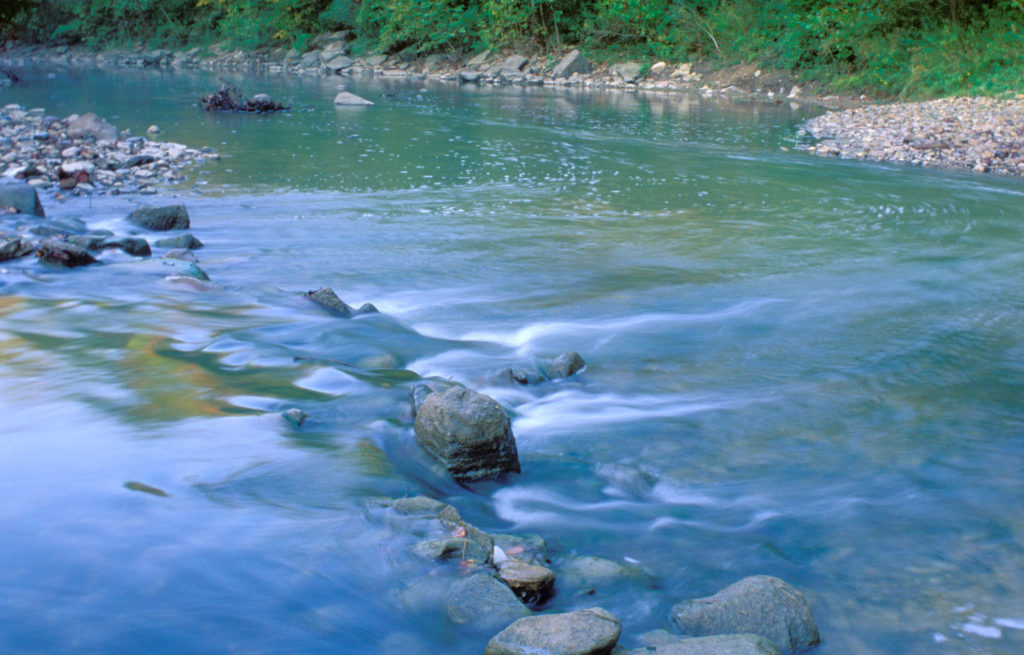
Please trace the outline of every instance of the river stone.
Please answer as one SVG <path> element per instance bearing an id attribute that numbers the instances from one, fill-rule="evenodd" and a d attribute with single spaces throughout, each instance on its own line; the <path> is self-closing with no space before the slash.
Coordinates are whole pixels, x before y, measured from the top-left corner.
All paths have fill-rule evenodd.
<path id="1" fill-rule="evenodd" d="M 98 140 L 115 140 L 119 137 L 117 128 L 99 117 L 95 114 L 90 112 L 83 115 L 73 120 L 68 123 L 67 132 L 68 137 L 72 139 L 91 138 Z"/>
<path id="2" fill-rule="evenodd" d="M 281 414 L 282 418 L 294 427 L 297 428 L 301 426 L 307 417 L 307 414 L 298 408 L 292 408 L 282 411 Z"/>
<path id="3" fill-rule="evenodd" d="M 378 54 L 376 55 L 371 55 L 365 58 L 366 65 L 373 67 L 382 66 L 387 60 L 387 56 L 382 54 Z"/>
<path id="4" fill-rule="evenodd" d="M 23 257 L 32 253 L 34 249 L 33 245 L 27 241 L 19 238 L 8 238 L 6 239 L 0 238 L 0 262 L 6 261 Z"/>
<path id="5" fill-rule="evenodd" d="M 0 213 L 6 212 L 21 213 L 45 218 L 45 213 L 37 193 L 36 189 L 26 184 L 0 184 Z"/>
<path id="6" fill-rule="evenodd" d="M 176 249 L 169 251 L 163 255 L 163 259 L 168 260 L 177 260 L 194 263 L 198 262 L 198 259 L 194 253 L 190 251 L 182 249 Z"/>
<path id="7" fill-rule="evenodd" d="M 373 102 L 360 97 L 347 91 L 341 91 L 334 97 L 334 104 L 340 106 L 369 106 L 374 104 Z"/>
<path id="8" fill-rule="evenodd" d="M 84 248 L 58 239 L 48 239 L 41 243 L 37 251 L 38 257 L 44 262 L 69 268 L 96 263 L 96 259 L 89 254 Z"/>
<path id="9" fill-rule="evenodd" d="M 159 240 L 155 242 L 156 246 L 164 248 L 179 249 L 194 250 L 202 248 L 205 245 L 198 239 L 190 234 L 186 233 L 178 236 Z"/>
<path id="10" fill-rule="evenodd" d="M 582 56 L 579 50 L 573 50 L 564 56 L 552 71 L 553 78 L 567 78 L 576 73 L 583 75 L 591 72 L 591 66 L 588 60 Z"/>
<path id="11" fill-rule="evenodd" d="M 365 303 L 357 309 L 350 306 L 340 299 L 334 291 L 328 287 L 322 287 L 318 290 L 304 292 L 303 295 L 326 309 L 331 313 L 342 318 L 349 318 L 360 315 L 372 313 L 379 313 L 378 309 L 370 303 Z"/>
<path id="12" fill-rule="evenodd" d="M 748 634 L 733 634 L 691 638 L 683 637 L 660 630 L 642 635 L 641 642 L 645 644 L 646 648 L 627 651 L 622 655 L 781 655 L 779 650 L 772 642 L 760 635 Z"/>
<path id="13" fill-rule="evenodd" d="M 637 566 L 595 556 L 579 556 L 571 559 L 560 568 L 561 578 L 566 585 L 581 588 L 586 594 L 598 588 L 606 587 L 623 583 L 632 583 L 647 586 L 653 586 L 654 580 L 652 575 Z"/>
<path id="14" fill-rule="evenodd" d="M 107 239 L 99 244 L 99 248 L 119 248 L 127 254 L 135 256 L 150 256 L 152 253 L 148 242 L 144 239 L 136 237 L 118 237 L 120 238 Z"/>
<path id="15" fill-rule="evenodd" d="M 496 478 L 510 472 L 520 472 L 517 448 L 508 417 L 496 401 L 487 396 L 463 387 L 454 387 L 442 393 L 431 393 L 418 408 L 414 425 L 417 440 L 426 451 L 441 461 L 456 480 L 460 482 Z"/>
<path id="16" fill-rule="evenodd" d="M 489 574 L 480 572 L 459 581 L 452 586 L 445 605 L 448 616 L 454 623 L 462 625 L 469 624 L 480 630 L 497 630 L 513 621 L 530 616 L 530 610 L 520 602 L 510 588 Z"/>
<path id="17" fill-rule="evenodd" d="M 415 496 L 397 499 L 391 504 L 392 509 L 399 514 L 404 515 L 430 515 L 436 517 L 449 506 L 441 501 L 424 496 Z"/>
<path id="18" fill-rule="evenodd" d="M 672 608 L 671 617 L 681 632 L 689 636 L 703 636 L 725 634 L 748 633 L 762 635 L 770 640 L 783 651 L 798 652 L 819 644 L 820 638 L 816 623 L 806 598 L 800 592 L 776 577 L 760 575 L 743 579 L 709 597 L 683 601 Z"/>
<path id="19" fill-rule="evenodd" d="M 127 220 L 136 225 L 154 231 L 165 231 L 177 229 L 188 229 L 190 225 L 189 215 L 184 205 L 179 204 L 170 206 L 154 207 L 141 207 L 133 211 L 128 215 Z"/>
<path id="20" fill-rule="evenodd" d="M 611 653 L 621 632 L 621 624 L 617 618 L 602 608 L 597 607 L 561 614 L 536 615 L 519 619 L 492 638 L 485 648 L 485 655 L 606 655 Z"/>
<path id="21" fill-rule="evenodd" d="M 499 578 L 508 585 L 522 602 L 529 604 L 535 604 L 542 603 L 550 598 L 556 578 L 555 573 L 548 568 L 512 559 L 508 559 L 499 566 Z"/>
<path id="22" fill-rule="evenodd" d="M 529 60 L 525 57 L 520 55 L 511 55 L 497 65 L 495 72 L 499 74 L 504 73 L 520 73 Z"/>
<path id="23" fill-rule="evenodd" d="M 567 352 L 555 358 L 546 370 L 547 376 L 552 379 L 565 378 L 571 377 L 583 369 L 586 365 L 582 357 L 576 352 Z"/>
<path id="24" fill-rule="evenodd" d="M 634 82 L 640 77 L 641 65 L 635 62 L 628 62 L 615 64 L 610 67 L 610 72 L 613 78 L 616 78 L 628 83 Z"/>
<path id="25" fill-rule="evenodd" d="M 536 535 L 520 535 L 496 534 L 492 536 L 496 549 L 500 549 L 505 560 L 515 560 L 541 566 L 545 566 L 550 563 L 547 553 L 547 545 L 543 537 Z"/>

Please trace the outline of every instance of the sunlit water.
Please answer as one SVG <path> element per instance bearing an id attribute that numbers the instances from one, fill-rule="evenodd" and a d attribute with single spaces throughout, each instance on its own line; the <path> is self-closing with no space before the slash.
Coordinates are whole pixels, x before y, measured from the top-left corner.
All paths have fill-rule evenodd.
<path id="1" fill-rule="evenodd" d="M 409 603 L 405 588 L 446 570 L 409 554 L 409 536 L 394 532 L 374 499 L 423 493 L 446 500 L 485 531 L 540 534 L 557 564 L 574 554 L 634 559 L 656 577 L 656 587 L 622 585 L 588 597 L 559 593 L 549 611 L 601 605 L 623 620 L 626 647 L 647 630 L 669 627 L 669 607 L 759 572 L 779 576 L 807 593 L 823 635 L 821 655 L 888 653 L 1019 653 L 1024 651 L 1024 282 L 1024 183 L 1016 180 L 819 159 L 787 150 L 809 109 L 682 97 L 352 82 L 350 89 L 379 103 L 367 109 L 333 108 L 337 79 L 234 79 L 248 95 L 264 90 L 292 104 L 293 112 L 271 116 L 203 115 L 194 102 L 218 84 L 213 76 L 142 72 L 31 74 L 0 98 L 60 115 L 92 110 L 139 134 L 156 122 L 169 140 L 217 148 L 222 156 L 162 195 L 44 201 L 48 213 L 123 232 L 128 210 L 172 197 L 187 204 L 212 290 L 167 282 L 164 264 L 107 251 L 101 266 L 64 272 L 26 261 L 0 264 L 0 652 L 295 653 L 480 653 L 489 636 L 449 624 L 440 605 Z M 424 377 L 452 379 L 496 397 L 512 416 L 524 473 L 502 483 L 459 488 L 429 463 L 412 441 L 408 388 Z M 504 387 L 488 381 L 500 368 L 532 366 L 569 349 L 581 352 L 589 366 L 579 378 L 531 387 Z M 299 295 L 326 284 L 351 305 L 374 302 L 384 313 L 346 321 L 329 316 Z M 310 416 L 297 430 L 278 415 L 295 406 Z M 163 489 L 169 498 L 127 489 L 130 480 Z"/>

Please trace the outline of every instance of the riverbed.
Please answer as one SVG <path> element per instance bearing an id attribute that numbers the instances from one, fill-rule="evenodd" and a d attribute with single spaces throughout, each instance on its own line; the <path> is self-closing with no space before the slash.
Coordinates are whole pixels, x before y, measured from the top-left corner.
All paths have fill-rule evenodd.
<path id="1" fill-rule="evenodd" d="M 92 111 L 137 135 L 157 123 L 166 139 L 220 154 L 157 196 L 42 197 L 47 213 L 118 230 L 133 207 L 165 201 L 186 203 L 212 288 L 169 284 L 157 262 L 110 253 L 100 266 L 62 272 L 27 262 L 0 265 L 0 619 L 0 652 L 480 653 L 488 637 L 448 623 L 442 608 L 409 602 L 408 589 L 442 565 L 418 559 L 376 512 L 380 499 L 422 494 L 446 501 L 484 531 L 541 535 L 556 566 L 574 555 L 594 555 L 641 566 L 656 584 L 611 586 L 592 595 L 556 594 L 548 612 L 600 605 L 622 619 L 625 647 L 649 629 L 670 628 L 669 609 L 677 600 L 708 595 L 750 574 L 777 575 L 807 594 L 822 633 L 821 654 L 1017 653 L 1024 649 L 1024 410 L 1022 180 L 819 158 L 797 151 L 797 127 L 818 110 L 690 96 L 349 80 L 348 89 L 378 104 L 364 108 L 335 108 L 338 78 L 228 77 L 248 95 L 265 91 L 294 109 L 265 116 L 204 114 L 196 104 L 219 80 L 203 72 L 28 70 L 0 98 L 61 116 Z M 413 442 L 408 389 L 424 377 L 459 382 L 496 398 L 511 416 L 524 472 L 503 482 L 461 487 L 437 471 Z M 578 377 L 534 386 L 500 385 L 492 376 L 505 367 L 530 367 L 572 349 L 589 364 Z M 372 302 L 382 314 L 346 320 L 330 316 L 300 294 L 327 285 L 351 306 Z M 309 415 L 299 428 L 280 417 L 290 407 Z M 124 486 L 132 481 L 163 491 L 166 497 Z"/>

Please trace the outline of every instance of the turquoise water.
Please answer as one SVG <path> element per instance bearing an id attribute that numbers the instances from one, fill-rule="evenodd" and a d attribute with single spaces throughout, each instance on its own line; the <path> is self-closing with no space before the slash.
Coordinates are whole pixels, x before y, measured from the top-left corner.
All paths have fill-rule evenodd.
<path id="1" fill-rule="evenodd" d="M 265 117 L 202 114 L 194 101 L 217 86 L 216 76 L 134 71 L 23 73 L 24 83 L 1 91 L 0 99 L 59 114 L 93 111 L 138 134 L 157 123 L 168 140 L 217 148 L 221 156 L 160 197 L 44 198 L 47 214 L 123 231 L 128 210 L 170 198 L 187 204 L 213 289 L 167 283 L 163 264 L 109 253 L 99 267 L 60 272 L 26 261 L 0 267 L 0 652 L 480 653 L 490 635 L 452 625 L 438 604 L 411 602 L 408 591 L 422 578 L 452 572 L 411 555 L 411 538 L 390 526 L 376 499 L 424 493 L 450 502 L 482 530 L 541 534 L 557 567 L 574 554 L 634 560 L 656 577 L 655 587 L 622 584 L 585 597 L 564 590 L 548 605 L 551 612 L 601 605 L 622 619 L 626 647 L 647 630 L 670 627 L 667 611 L 679 599 L 708 595 L 744 576 L 763 573 L 783 578 L 807 594 L 822 632 L 821 655 L 884 653 L 1018 653 L 1024 650 L 1024 410 L 1023 181 L 822 159 L 793 151 L 795 128 L 814 109 L 684 97 L 351 81 L 349 89 L 379 103 L 364 110 L 331 106 L 338 79 L 232 78 L 246 94 L 266 91 L 294 106 L 290 113 Z M 455 380 L 498 398 L 512 417 L 524 473 L 503 483 L 461 488 L 437 472 L 412 441 L 408 388 L 426 376 Z M 508 366 L 527 367 L 570 349 L 589 363 L 578 379 L 532 387 L 497 386 L 488 376 Z M 322 313 L 298 294 L 327 285 L 353 306 L 372 301 L 383 313 L 345 322 Z M 277 414 L 294 406 L 310 415 L 298 430 Z M 125 488 L 130 480 L 162 489 L 166 498 Z"/>

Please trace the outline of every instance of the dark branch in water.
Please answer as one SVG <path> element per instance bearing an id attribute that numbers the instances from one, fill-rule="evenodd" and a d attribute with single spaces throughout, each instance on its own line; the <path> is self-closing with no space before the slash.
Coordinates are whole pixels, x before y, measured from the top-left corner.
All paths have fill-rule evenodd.
<path id="1" fill-rule="evenodd" d="M 236 87 L 225 82 L 219 90 L 200 99 L 200 103 L 205 111 L 231 111 L 257 113 L 262 113 L 287 110 L 291 108 L 275 102 L 266 94 L 257 94 L 252 98 L 243 100 L 239 91 Z"/>

